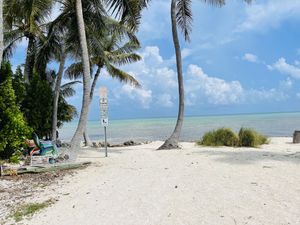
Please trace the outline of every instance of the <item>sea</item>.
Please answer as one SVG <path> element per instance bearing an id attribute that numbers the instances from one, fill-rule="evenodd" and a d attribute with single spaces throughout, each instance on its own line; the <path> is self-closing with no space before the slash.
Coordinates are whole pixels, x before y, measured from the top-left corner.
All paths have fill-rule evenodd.
<path id="1" fill-rule="evenodd" d="M 181 141 L 192 141 L 199 140 L 205 132 L 224 127 L 232 129 L 237 132 L 241 127 L 248 128 L 253 128 L 261 133 L 270 137 L 279 137 L 292 136 L 295 130 L 300 130 L 300 112 L 294 112 L 292 113 L 279 113 L 257 114 L 224 115 L 212 116 L 193 116 L 185 117 L 181 135 Z M 164 140 L 169 137 L 173 130 L 176 123 L 176 117 L 172 118 L 158 118 L 134 119 L 110 120 L 107 129 L 108 143 L 121 143 L 129 140 L 133 140 L 139 142 L 162 140 Z M 88 121 L 87 127 L 90 139 L 96 141 L 104 141 L 104 129 L 101 125 L 100 121 Z M 72 138 L 77 125 L 78 121 L 74 121 L 63 125 L 63 126 L 59 131 L 59 136 L 61 140 L 68 141 Z"/>

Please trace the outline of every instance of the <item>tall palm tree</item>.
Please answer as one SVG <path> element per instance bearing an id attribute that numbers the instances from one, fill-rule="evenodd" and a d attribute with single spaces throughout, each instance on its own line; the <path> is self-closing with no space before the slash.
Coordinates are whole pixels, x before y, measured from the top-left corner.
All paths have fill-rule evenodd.
<path id="1" fill-rule="evenodd" d="M 87 38 L 90 55 L 90 61 L 92 68 L 96 68 L 91 87 L 90 98 L 90 102 L 92 100 L 97 81 L 103 68 L 107 70 L 110 76 L 119 80 L 122 82 L 129 83 L 135 86 L 140 86 L 138 82 L 134 77 L 118 68 L 115 66 L 120 66 L 126 64 L 136 62 L 142 58 L 134 52 L 141 47 L 135 35 L 124 25 L 107 17 L 105 31 L 94 30 L 94 33 L 87 33 Z M 71 65 L 66 71 L 65 75 L 70 79 L 76 79 L 81 78 L 83 73 L 82 62 L 78 62 Z M 83 132 L 85 143 L 88 147 L 92 144 L 88 136 L 86 126 Z M 128 42 L 124 40 L 128 38 Z M 89 31 L 92 31 L 89 29 L 85 29 Z"/>
<path id="2" fill-rule="evenodd" d="M 0 0 L 0 67 L 2 63 L 3 51 L 4 46 L 3 43 L 3 0 Z"/>
<path id="3" fill-rule="evenodd" d="M 74 135 L 71 141 L 71 151 L 73 151 L 80 146 L 80 139 L 86 126 L 89 108 L 90 96 L 90 89 L 91 91 L 90 82 L 90 69 L 89 56 L 86 36 L 84 19 L 83 15 L 82 0 L 76 0 L 76 11 L 80 44 L 82 54 L 83 74 L 83 94 L 82 107 L 81 111 L 78 125 Z M 145 7 L 148 0 L 105 0 L 105 2 L 114 15 L 119 15 L 122 21 L 130 25 L 133 31 L 136 29 L 139 23 L 141 16 L 141 10 Z"/>
<path id="4" fill-rule="evenodd" d="M 59 57 L 60 55 L 60 63 L 59 68 L 55 81 L 54 94 L 53 105 L 52 124 L 52 131 L 51 133 L 52 137 L 51 137 L 54 142 L 56 142 L 56 138 L 57 122 L 58 105 L 61 87 L 62 79 L 65 67 L 66 57 L 65 47 L 63 44 L 62 47 Z"/>
<path id="5" fill-rule="evenodd" d="M 66 24 L 60 22 L 63 22 L 59 20 L 55 20 L 49 23 L 48 23 L 46 27 L 47 33 L 44 38 L 37 41 L 36 48 L 36 58 L 35 67 L 38 72 L 43 76 L 47 77 L 47 64 L 52 60 L 56 60 L 59 64 L 59 68 L 58 72 L 52 71 L 52 77 L 51 81 L 54 93 L 53 98 L 52 128 L 51 137 L 52 141 L 56 141 L 56 133 L 58 121 L 58 107 L 61 88 L 61 84 L 62 78 L 64 72 L 66 59 L 67 57 L 67 53 L 65 45 L 66 39 Z"/>
<path id="6" fill-rule="evenodd" d="M 54 1 L 52 0 L 4 0 L 4 8 L 5 14 L 4 19 L 4 23 L 6 30 L 4 34 L 5 46 L 5 55 L 8 56 L 12 53 L 13 48 L 15 47 L 17 43 L 22 41 L 24 37 L 28 40 L 24 74 L 25 80 L 27 83 L 31 79 L 33 72 L 35 63 L 36 45 L 38 39 L 43 39 L 44 28 L 47 19 L 50 15 Z"/>
<path id="7" fill-rule="evenodd" d="M 177 75 L 178 81 L 179 103 L 179 107 L 176 124 L 174 130 L 169 138 L 164 142 L 162 146 L 159 147 L 159 150 L 168 149 L 176 149 L 180 148 L 179 144 L 179 139 L 183 123 L 184 115 L 184 89 L 182 67 L 182 63 L 181 50 L 178 36 L 177 27 L 178 25 L 183 34 L 186 41 L 190 41 L 190 34 L 192 30 L 192 13 L 191 4 L 192 0 L 171 0 L 171 14 L 172 32 L 173 42 L 175 50 L 176 58 Z M 201 0 L 204 2 L 216 6 L 221 6 L 225 5 L 225 0 Z M 252 0 L 244 0 L 249 4 Z"/>

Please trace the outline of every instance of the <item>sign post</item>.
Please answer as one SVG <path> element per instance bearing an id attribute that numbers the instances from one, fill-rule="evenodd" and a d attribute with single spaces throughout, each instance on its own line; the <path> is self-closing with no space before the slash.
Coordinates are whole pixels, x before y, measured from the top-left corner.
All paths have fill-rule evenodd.
<path id="1" fill-rule="evenodd" d="M 105 87 L 101 87 L 99 90 L 100 99 L 100 103 L 101 119 L 101 123 L 104 128 L 105 142 L 105 157 L 108 157 L 107 146 L 107 135 L 108 117 L 108 105 L 107 88 Z"/>

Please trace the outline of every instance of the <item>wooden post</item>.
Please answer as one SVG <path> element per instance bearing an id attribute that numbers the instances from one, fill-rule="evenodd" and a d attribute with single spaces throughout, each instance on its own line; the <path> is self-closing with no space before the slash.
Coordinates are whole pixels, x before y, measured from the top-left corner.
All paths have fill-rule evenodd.
<path id="1" fill-rule="evenodd" d="M 300 130 L 296 130 L 294 133 L 293 138 L 293 143 L 300 143 Z"/>

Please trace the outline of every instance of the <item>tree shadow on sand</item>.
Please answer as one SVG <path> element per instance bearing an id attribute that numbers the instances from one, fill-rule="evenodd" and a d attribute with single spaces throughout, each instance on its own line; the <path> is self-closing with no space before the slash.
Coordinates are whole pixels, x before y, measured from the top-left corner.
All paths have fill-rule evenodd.
<path id="1" fill-rule="evenodd" d="M 93 159 L 100 158 L 105 158 L 105 149 L 103 148 L 95 148 L 93 149 L 81 149 L 81 150 L 78 155 L 79 158 L 84 158 L 89 159 L 89 158 Z M 122 150 L 121 150 L 117 148 L 109 148 L 108 151 L 108 155 L 121 154 L 122 154 Z"/>
<path id="2" fill-rule="evenodd" d="M 282 162 L 288 162 L 296 164 L 300 164 L 300 151 L 296 152 L 288 153 L 290 152 L 283 152 L 281 153 L 269 151 L 260 151 L 259 149 L 247 150 L 241 150 L 237 149 L 236 151 L 216 150 L 211 149 L 213 150 L 201 150 L 193 152 L 193 154 L 200 154 L 206 156 L 212 156 L 214 160 L 225 163 L 234 164 L 252 164 L 260 161 L 265 162 L 275 161 Z"/>

